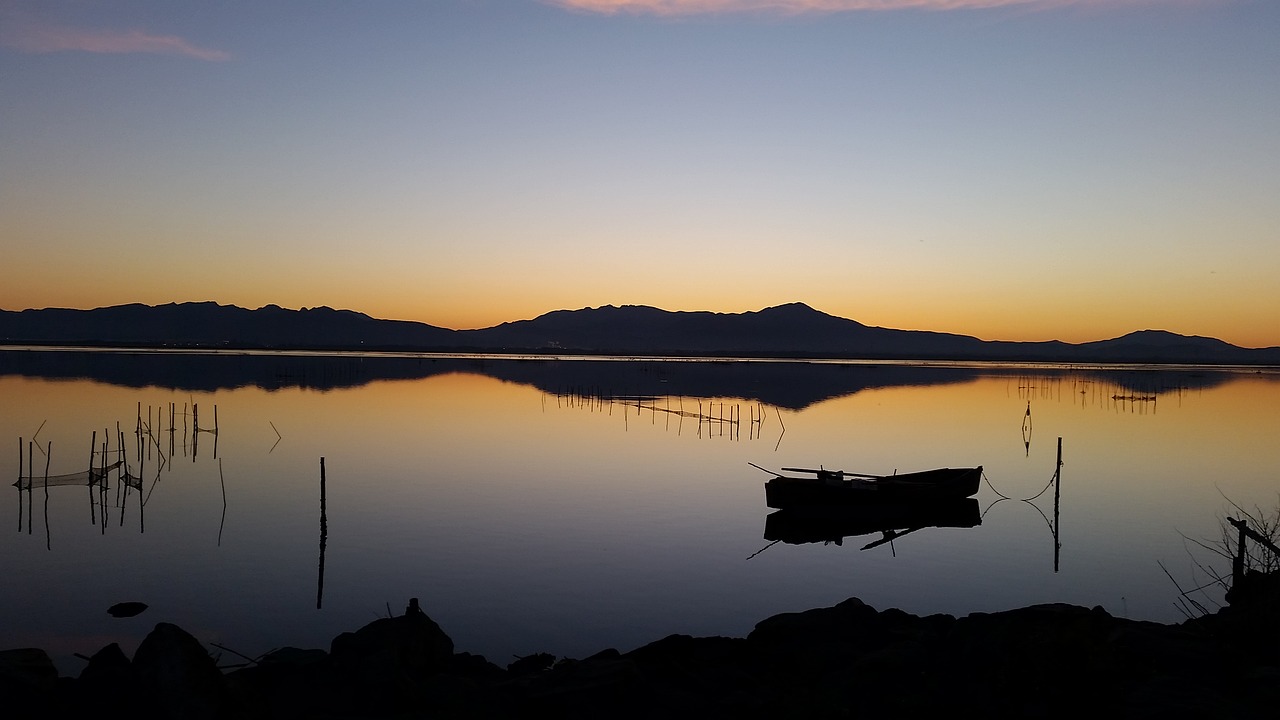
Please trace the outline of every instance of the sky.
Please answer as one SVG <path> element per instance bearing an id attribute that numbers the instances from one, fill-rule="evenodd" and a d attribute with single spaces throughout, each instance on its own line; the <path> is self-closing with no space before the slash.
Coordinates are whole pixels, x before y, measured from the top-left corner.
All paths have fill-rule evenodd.
<path id="1" fill-rule="evenodd" d="M 1100 340 L 1147 328 L 1216 337 L 1247 347 L 1280 346 L 1280 4 L 1272 0 L 423 0 L 174 3 L 167 0 L 0 0 L 0 309 L 207 301 L 243 306 L 333 307 L 458 329 L 484 327 L 560 309 L 635 304 L 678 310 L 745 312 L 794 301 L 869 325 L 962 333 L 990 340 Z"/>

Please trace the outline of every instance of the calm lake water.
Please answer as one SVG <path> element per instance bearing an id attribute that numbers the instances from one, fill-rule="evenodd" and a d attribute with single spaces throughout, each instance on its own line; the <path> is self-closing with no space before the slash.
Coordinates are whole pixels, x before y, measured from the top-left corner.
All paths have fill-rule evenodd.
<path id="1" fill-rule="evenodd" d="M 332 637 L 402 608 L 414 596 L 462 650 L 502 663 L 535 651 L 580 658 L 610 646 L 625 651 L 672 633 L 743 636 L 763 617 L 860 598 L 876 608 L 959 615 L 1051 602 L 1103 607 L 1113 615 L 1166 622 L 1184 620 L 1172 576 L 1186 589 L 1209 581 L 1197 562 L 1230 567 L 1185 539 L 1215 541 L 1231 502 L 1272 512 L 1280 496 L 1280 374 L 1273 369 L 1103 368 L 597 359 L 525 360 L 374 355 L 332 358 L 307 355 L 0 351 L 0 430 L 8 476 L 0 508 L 10 527 L 0 545 L 7 590 L 0 598 L 0 648 L 47 648 L 65 674 L 78 674 L 85 656 L 114 641 L 130 652 L 157 621 L 178 623 L 201 639 L 253 657 L 283 645 L 327 648 Z M 764 473 L 751 467 L 825 467 L 872 473 L 983 465 L 976 527 L 927 527 L 863 551 L 880 533 L 799 545 L 765 539 Z M 106 493 L 80 484 L 43 488 L 43 476 L 85 472 L 94 446 L 110 435 L 109 459 L 118 457 L 118 425 L 139 491 L 112 477 Z M 135 599 L 151 606 L 136 618 L 112 619 L 106 607 Z M 30 463 L 37 479 L 31 493 L 10 486 Z M 1051 487 L 1060 437 L 1064 462 L 1059 487 Z M 1220 590 L 1195 596 L 1212 608 Z M 146 448 L 138 459 L 139 415 Z M 325 474 L 322 530 L 321 457 Z"/>

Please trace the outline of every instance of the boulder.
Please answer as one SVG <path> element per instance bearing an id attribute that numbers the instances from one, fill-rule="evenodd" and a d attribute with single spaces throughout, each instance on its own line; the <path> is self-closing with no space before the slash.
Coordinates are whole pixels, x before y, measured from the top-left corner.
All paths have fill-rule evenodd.
<path id="1" fill-rule="evenodd" d="M 0 697 L 6 712 L 17 711 L 32 713 L 53 708 L 58 683 L 58 673 L 51 659 L 45 651 L 33 647 L 0 651 Z"/>
<path id="2" fill-rule="evenodd" d="M 376 713 L 390 713 L 413 707 L 423 698 L 423 680 L 447 669 L 453 655 L 453 641 L 418 606 L 415 598 L 404 615 L 378 619 L 354 632 L 344 633 L 332 640 L 330 655 L 333 671 L 334 690 L 341 696 L 341 702 L 348 706 Z"/>
<path id="3" fill-rule="evenodd" d="M 132 666 L 137 678 L 139 699 L 150 717 L 199 719 L 224 717 L 230 710 L 229 695 L 224 677 L 204 647 L 192 636 L 177 626 L 160 622 L 139 646 L 133 659 Z"/>
<path id="4" fill-rule="evenodd" d="M 237 706 L 252 709 L 251 715 L 279 720 L 324 716 L 331 707 L 332 670 L 328 653 L 322 650 L 286 647 L 275 650 L 259 659 L 258 663 L 237 670 L 227 675 L 228 686 Z"/>

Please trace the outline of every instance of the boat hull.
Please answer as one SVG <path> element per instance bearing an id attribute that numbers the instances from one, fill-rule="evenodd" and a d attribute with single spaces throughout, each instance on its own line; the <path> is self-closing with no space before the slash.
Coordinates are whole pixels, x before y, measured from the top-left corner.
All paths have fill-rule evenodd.
<path id="1" fill-rule="evenodd" d="M 972 528 L 982 524 L 977 500 L 972 497 L 929 502 L 905 503 L 885 502 L 815 508 L 796 508 L 777 510 L 766 517 L 764 539 L 792 544 L 823 542 L 840 543 L 846 538 L 877 533 L 901 532 L 909 530 L 933 527 L 946 528 Z"/>
<path id="2" fill-rule="evenodd" d="M 978 491 L 982 473 L 982 466 L 972 468 L 946 468 L 867 479 L 833 476 L 829 472 L 816 478 L 779 476 L 765 482 L 766 506 L 776 509 L 813 508 L 889 503 L 933 502 L 971 497 Z"/>

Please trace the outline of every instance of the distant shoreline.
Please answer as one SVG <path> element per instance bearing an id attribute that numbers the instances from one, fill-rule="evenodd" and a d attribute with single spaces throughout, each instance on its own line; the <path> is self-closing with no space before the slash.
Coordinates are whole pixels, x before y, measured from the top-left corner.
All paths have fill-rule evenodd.
<path id="1" fill-rule="evenodd" d="M 0 352 L 92 353 L 223 356 L 229 357 L 260 356 L 335 358 L 370 358 L 486 359 L 536 362 L 559 361 L 709 363 L 792 363 L 841 364 L 864 366 L 884 365 L 981 369 L 993 367 L 1034 369 L 1039 368 L 1097 370 L 1202 370 L 1218 372 L 1280 372 L 1280 363 L 1196 362 L 1150 360 L 1115 361 L 1055 360 L 1022 357 L 980 358 L 925 356 L 850 356 L 838 354 L 798 353 L 789 355 L 737 353 L 674 354 L 554 349 L 419 349 L 400 347 L 280 347 L 245 345 L 216 346 L 109 343 L 28 343 L 0 344 Z"/>
<path id="2" fill-rule="evenodd" d="M 555 311 L 537 317 L 476 330 L 454 330 L 413 322 L 377 319 L 357 312 L 324 307 L 296 310 L 267 306 L 254 310 L 208 302 L 149 306 L 137 304 L 87 310 L 50 309 L 0 312 L 0 343 L 9 346 L 141 349 L 463 354 L 568 358 L 578 356 L 606 357 L 935 362 L 998 362 L 1280 367 L 1280 347 L 1244 348 L 1211 337 L 1189 336 L 1161 330 L 1140 330 L 1115 338 L 1084 343 L 991 341 L 952 333 L 875 327 L 825 313 L 798 302 L 746 313 L 672 312 L 646 306 L 605 307 Z"/>

